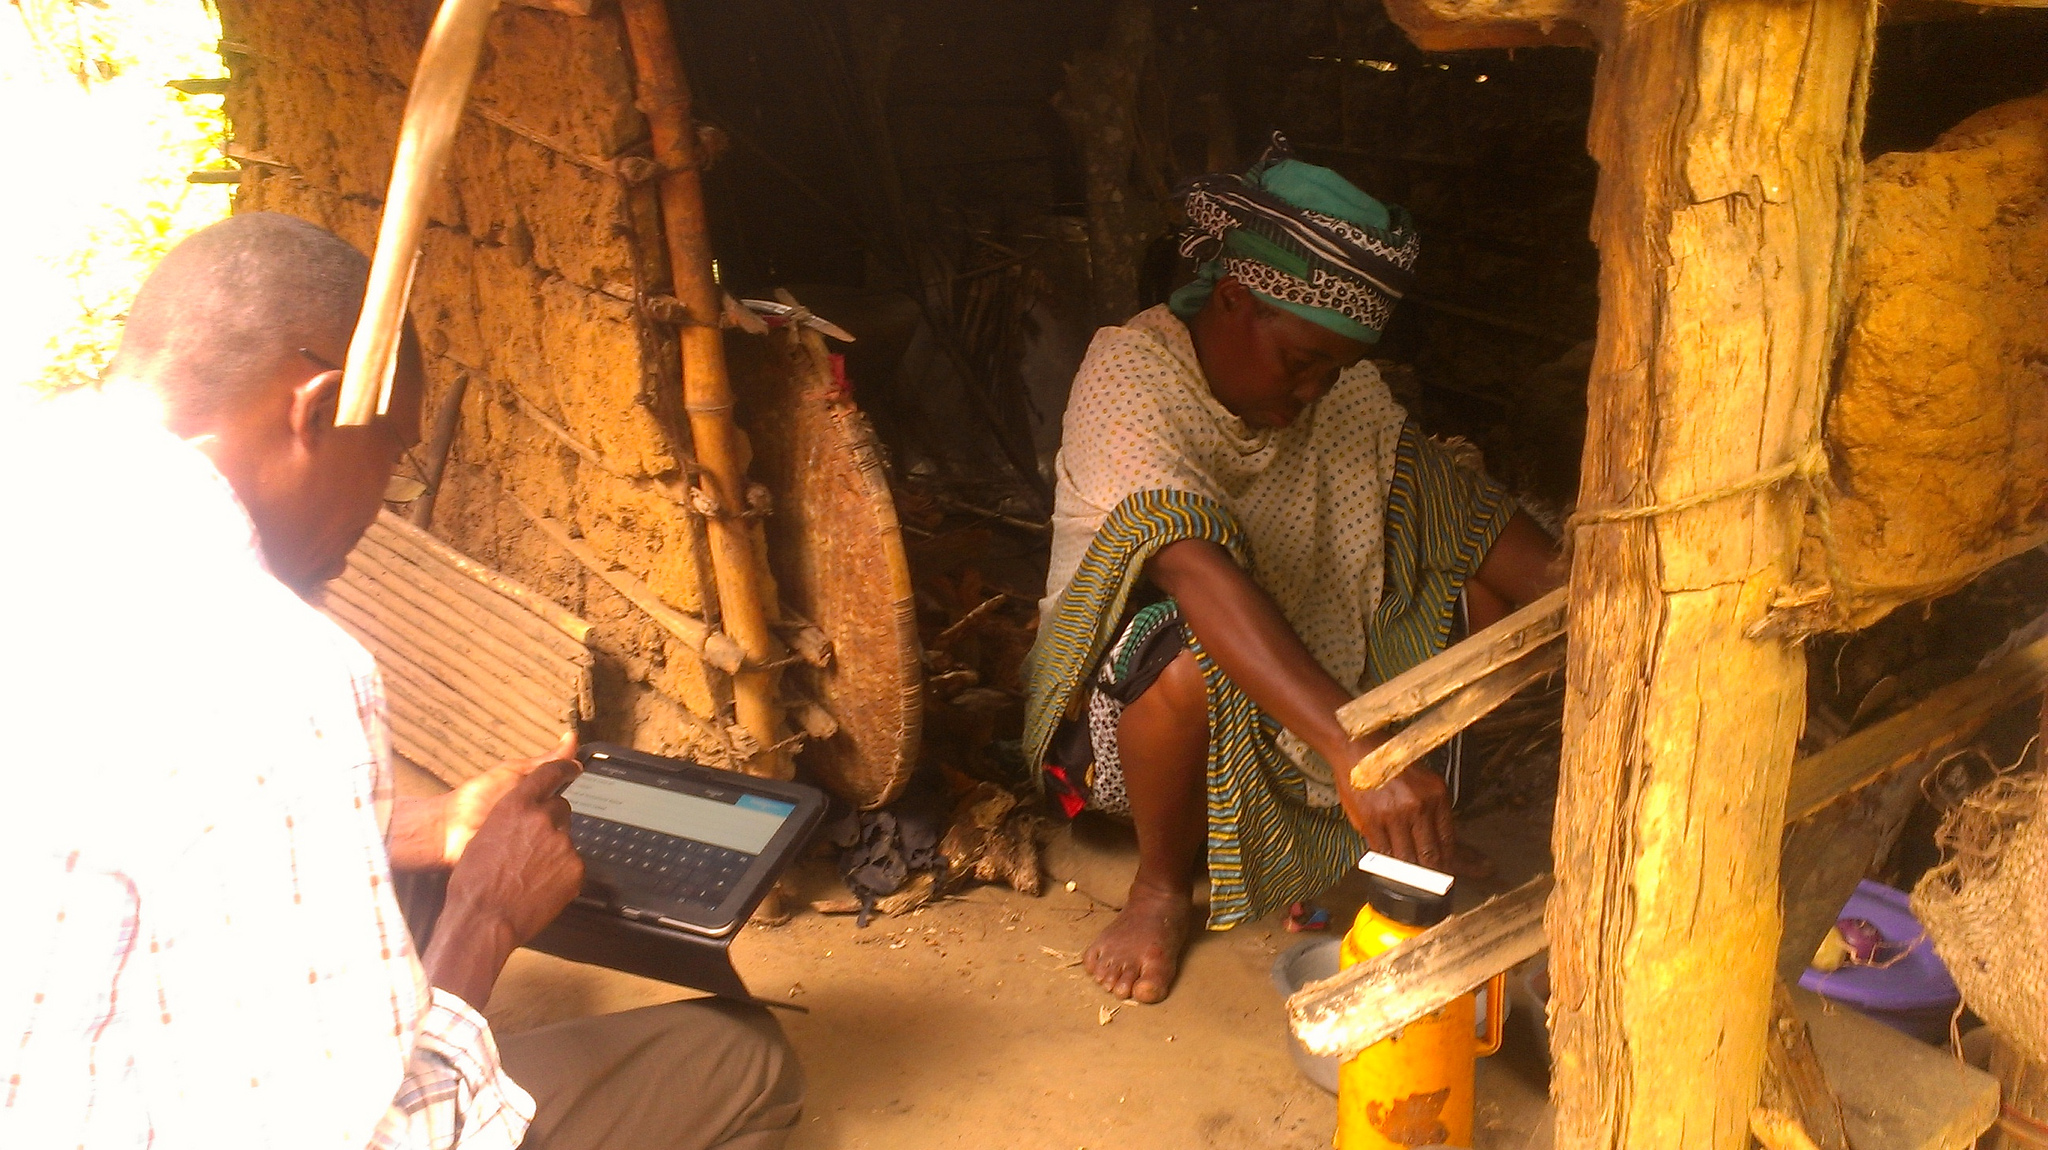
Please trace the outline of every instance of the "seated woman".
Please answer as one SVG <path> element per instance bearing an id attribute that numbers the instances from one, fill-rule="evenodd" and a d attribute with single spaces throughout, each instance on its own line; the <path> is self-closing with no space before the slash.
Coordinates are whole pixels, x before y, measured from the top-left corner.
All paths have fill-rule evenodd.
<path id="1" fill-rule="evenodd" d="M 1071 814 L 1085 804 L 1133 819 L 1141 860 L 1124 909 L 1085 953 L 1087 968 L 1111 994 L 1153 1003 L 1167 997 L 1189 936 L 1195 867 L 1207 860 L 1211 929 L 1256 918 L 1331 885 L 1369 848 L 1444 869 L 1455 846 L 1446 782 L 1422 765 L 1365 794 L 1349 786 L 1349 767 L 1381 740 L 1351 740 L 1333 716 L 1340 704 L 1444 648 L 1461 593 L 1477 627 L 1556 586 L 1555 544 L 1491 480 L 1456 463 L 1411 424 L 1365 356 L 1410 277 L 1418 245 L 1406 213 L 1375 201 L 1332 171 L 1288 158 L 1280 137 L 1246 176 L 1206 176 L 1186 193 L 1191 244 L 1215 243 L 1215 254 L 1169 302 L 1095 335 L 1065 410 L 1048 592 L 1030 662 L 1026 752 Z"/>

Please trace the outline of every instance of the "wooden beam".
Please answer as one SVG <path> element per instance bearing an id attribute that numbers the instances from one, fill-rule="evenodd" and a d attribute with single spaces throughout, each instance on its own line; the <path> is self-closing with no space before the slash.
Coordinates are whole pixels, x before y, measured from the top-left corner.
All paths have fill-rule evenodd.
<path id="1" fill-rule="evenodd" d="M 1295 1034 L 1312 1053 L 1348 1057 L 1473 989 L 1496 974 L 1544 950 L 1542 908 L 1552 889 L 1552 877 L 1546 874 L 1337 975 L 1310 985 L 1288 999 L 1288 1013 Z"/>
<path id="2" fill-rule="evenodd" d="M 1803 761 L 1787 794 L 1787 818 L 1794 821 L 1812 817 L 1855 790 L 1885 778 L 1892 770 L 1959 736 L 1965 738 L 2000 711 L 2040 691 L 2048 679 L 2048 637 L 2008 653 L 1991 665 L 1934 691 L 1928 697 L 1907 710 L 1853 734 Z"/>
<path id="3" fill-rule="evenodd" d="M 1353 700 L 1337 711 L 1337 718 L 1353 738 L 1363 738 L 1386 725 L 1418 715 L 1446 697 L 1564 634 L 1569 593 L 1562 587 Z"/>
<path id="4" fill-rule="evenodd" d="M 1595 41 L 1589 27 L 1597 18 L 1597 5 L 1588 0 L 1386 0 L 1387 13 L 1417 46 L 1429 51 L 1557 46 L 1591 46 Z"/>
<path id="5" fill-rule="evenodd" d="M 1571 580 L 1572 625 L 1559 804 L 1552 838 L 1558 888 L 1548 908 L 1558 1146 L 1644 1150 L 1743 1150 L 1762 1066 L 1778 940 L 1778 862 L 1787 784 L 1804 713 L 1805 653 L 1794 645 L 1747 635 L 1794 574 L 1808 496 L 1800 483 L 1754 481 L 1813 455 L 1840 311 L 1841 279 L 1860 168 L 1860 124 L 1875 17 L 1874 0 L 1607 0 L 1588 147 L 1602 168 L 1591 229 L 1600 251 L 1602 315 L 1589 392 L 1589 416 Z"/>
<path id="6" fill-rule="evenodd" d="M 1417 760 L 1485 716 L 1528 685 L 1557 671 L 1565 663 L 1563 646 L 1550 646 L 1519 662 L 1512 663 L 1475 682 L 1424 715 L 1359 760 L 1352 768 L 1351 783 L 1356 790 L 1371 790 L 1386 784 Z"/>

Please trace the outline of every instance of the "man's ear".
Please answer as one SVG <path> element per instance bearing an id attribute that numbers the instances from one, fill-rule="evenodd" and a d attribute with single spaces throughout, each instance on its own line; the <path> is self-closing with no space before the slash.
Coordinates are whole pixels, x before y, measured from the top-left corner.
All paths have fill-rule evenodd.
<path id="1" fill-rule="evenodd" d="M 294 440 L 309 449 L 320 442 L 333 430 L 338 410 L 342 371 L 327 370 L 306 379 L 293 389 L 289 417 Z"/>

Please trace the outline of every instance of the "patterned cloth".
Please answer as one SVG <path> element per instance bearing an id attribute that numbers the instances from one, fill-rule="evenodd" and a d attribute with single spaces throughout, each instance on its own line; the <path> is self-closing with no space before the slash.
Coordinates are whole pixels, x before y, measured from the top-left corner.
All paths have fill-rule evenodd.
<path id="1" fill-rule="evenodd" d="M 1421 245 L 1412 221 L 1401 207 L 1381 203 L 1330 169 L 1295 161 L 1284 138 L 1276 131 L 1266 152 L 1243 174 L 1213 174 L 1193 181 L 1180 191 L 1190 228 L 1180 248 L 1182 255 L 1202 260 L 1195 281 L 1176 292 L 1170 304 L 1181 319 L 1193 318 L 1221 277 L 1233 277 L 1266 301 L 1362 343 L 1376 343 L 1397 302 L 1409 292 Z"/>
<path id="2" fill-rule="evenodd" d="M 265 571 L 249 519 L 207 457 L 164 431 L 154 416 L 89 393 L 8 417 L 0 437 L 0 480 L 17 493 L 12 522 L 19 551 L 0 570 L 0 597 L 35 608 L 12 615 L 0 720 L 9 734 L 8 800 L 0 829 L 0 922 L 7 923 L 0 978 L 0 1147 L 447 1148 L 507 1150 L 520 1144 L 533 1110 L 529 1096 L 501 1073 L 488 1024 L 460 998 L 429 987 L 395 902 L 384 836 L 393 799 L 390 761 L 375 663 L 361 647 Z"/>
<path id="3" fill-rule="evenodd" d="M 1370 364 L 1359 364 L 1290 427 L 1256 432 L 1229 415 L 1208 392 L 1183 324 L 1156 308 L 1124 326 L 1098 332 L 1071 396 L 1059 462 L 1052 562 L 1037 641 L 1026 668 L 1030 693 L 1025 742 L 1027 761 L 1041 764 L 1062 720 L 1080 719 L 1089 705 L 1088 685 L 1121 632 L 1146 560 L 1171 542 L 1200 538 L 1225 547 L 1271 596 L 1322 667 L 1348 689 L 1363 690 L 1441 650 L 1450 632 L 1457 596 L 1515 510 L 1503 488 L 1459 465 L 1410 426 Z M 1196 636 L 1188 637 L 1208 688 L 1210 743 L 1207 775 L 1212 928 L 1254 918 L 1323 888 L 1354 864 L 1364 845 L 1337 808 L 1331 768 L 1216 670 Z"/>

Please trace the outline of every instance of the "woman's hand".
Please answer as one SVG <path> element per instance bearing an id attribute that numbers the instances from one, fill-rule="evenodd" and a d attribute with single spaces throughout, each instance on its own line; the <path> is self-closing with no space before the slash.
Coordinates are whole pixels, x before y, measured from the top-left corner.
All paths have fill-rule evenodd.
<path id="1" fill-rule="evenodd" d="M 1374 851 L 1438 870 L 1450 870 L 1455 852 L 1455 835 L 1448 789 L 1444 781 L 1430 769 L 1416 764 L 1380 787 L 1363 791 L 1352 788 L 1346 767 L 1335 771 L 1336 788 L 1347 817 Z"/>

